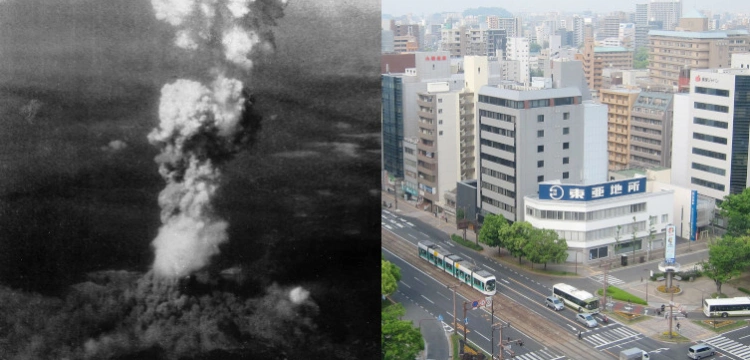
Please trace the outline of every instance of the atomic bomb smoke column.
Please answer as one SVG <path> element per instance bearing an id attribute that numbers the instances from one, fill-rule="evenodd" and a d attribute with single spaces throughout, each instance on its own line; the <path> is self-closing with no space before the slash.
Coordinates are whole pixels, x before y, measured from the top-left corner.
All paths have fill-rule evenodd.
<path id="1" fill-rule="evenodd" d="M 208 265 L 211 256 L 218 254 L 218 246 L 227 240 L 227 223 L 215 215 L 211 202 L 221 180 L 221 165 L 247 146 L 257 128 L 258 117 L 251 112 L 252 103 L 242 81 L 224 76 L 228 70 L 249 70 L 252 66 L 251 56 L 255 51 L 268 52 L 273 50 L 273 36 L 269 29 L 282 15 L 287 0 L 152 0 L 156 18 L 176 27 L 175 45 L 186 52 L 193 52 L 211 60 L 204 71 L 214 79 L 205 84 L 195 80 L 181 79 L 162 87 L 159 109 L 160 124 L 148 136 L 149 142 L 161 148 L 161 153 L 156 158 L 160 173 L 167 184 L 159 196 L 162 225 L 153 244 L 156 254 L 153 267 L 155 275 L 164 278 L 183 277 Z"/>

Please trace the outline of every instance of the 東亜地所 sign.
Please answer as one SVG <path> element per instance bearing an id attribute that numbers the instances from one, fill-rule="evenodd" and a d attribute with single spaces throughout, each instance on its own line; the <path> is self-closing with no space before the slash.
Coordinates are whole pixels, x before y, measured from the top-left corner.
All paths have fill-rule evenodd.
<path id="1" fill-rule="evenodd" d="M 539 199 L 546 200 L 561 200 L 586 201 L 602 199 L 638 193 L 644 193 L 646 190 L 646 177 L 625 180 L 613 181 L 604 183 L 589 185 L 556 184 L 546 183 L 539 184 Z"/>

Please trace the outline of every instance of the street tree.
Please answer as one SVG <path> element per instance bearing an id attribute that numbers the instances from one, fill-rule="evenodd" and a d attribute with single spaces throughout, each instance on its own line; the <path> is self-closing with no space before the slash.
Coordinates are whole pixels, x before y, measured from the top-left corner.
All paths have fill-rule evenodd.
<path id="1" fill-rule="evenodd" d="M 381 350 L 383 359 L 394 360 L 413 360 L 424 348 L 424 341 L 421 333 L 419 329 L 413 326 L 412 322 L 399 319 L 405 314 L 405 310 L 401 304 L 396 303 L 388 306 L 381 311 Z"/>
<path id="2" fill-rule="evenodd" d="M 567 260 L 567 244 L 565 239 L 561 239 L 555 231 L 550 229 L 533 229 L 531 237 L 524 248 L 524 252 L 527 258 L 532 264 L 532 269 L 534 263 L 543 263 L 545 271 L 548 262 L 561 262 Z"/>
<path id="3" fill-rule="evenodd" d="M 381 293 L 384 298 L 392 294 L 396 291 L 398 282 L 401 278 L 400 269 L 394 264 L 386 260 L 381 258 Z"/>
<path id="4" fill-rule="evenodd" d="M 637 225 L 636 218 L 637 217 L 633 216 L 632 236 L 632 240 L 631 244 L 632 248 L 632 261 L 635 262 L 635 252 L 636 248 L 637 232 Z"/>
<path id="5" fill-rule="evenodd" d="M 727 219 L 727 230 L 726 234 L 732 236 L 744 236 L 749 234 L 750 226 L 750 188 L 746 188 L 742 193 L 727 195 L 719 205 L 721 216 Z"/>
<path id="6" fill-rule="evenodd" d="M 647 251 L 647 261 L 650 261 L 650 251 L 652 247 L 653 242 L 655 239 L 655 235 L 656 231 L 653 225 L 652 224 L 649 230 L 649 245 Z"/>
<path id="7" fill-rule="evenodd" d="M 750 237 L 734 237 L 726 235 L 713 244 L 709 244 L 709 256 L 708 261 L 702 261 L 703 273 L 715 283 L 718 294 L 721 294 L 721 286 L 728 281 L 740 275 L 741 271 L 748 263 L 749 245 Z"/>
<path id="8" fill-rule="evenodd" d="M 522 259 L 525 255 L 524 249 L 534 233 L 534 229 L 531 224 L 525 221 L 519 221 L 513 223 L 511 226 L 501 229 L 500 236 L 505 247 L 513 257 L 519 257 L 519 265 L 522 261 Z"/>
<path id="9" fill-rule="evenodd" d="M 478 236 L 478 241 L 488 245 L 492 247 L 497 246 L 499 252 L 504 247 L 501 239 L 501 235 L 504 231 L 503 229 L 507 228 L 510 226 L 504 216 L 500 214 L 496 215 L 492 214 L 488 214 L 484 219 L 483 223 Z"/>

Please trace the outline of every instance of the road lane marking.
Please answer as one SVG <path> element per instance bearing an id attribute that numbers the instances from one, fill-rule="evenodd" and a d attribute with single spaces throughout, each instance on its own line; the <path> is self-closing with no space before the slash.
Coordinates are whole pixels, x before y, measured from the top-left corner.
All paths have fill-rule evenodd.
<path id="1" fill-rule="evenodd" d="M 466 258 L 474 260 L 470 257 L 470 256 L 462 252 L 459 252 L 460 254 L 465 256 Z"/>
<path id="2" fill-rule="evenodd" d="M 411 234 L 406 234 L 409 236 L 415 239 L 416 241 L 417 237 Z"/>
<path id="3" fill-rule="evenodd" d="M 434 302 L 428 298 L 423 295 L 420 296 L 432 304 L 434 304 Z"/>
<path id="4" fill-rule="evenodd" d="M 475 334 L 476 334 L 482 337 L 488 341 L 492 341 L 490 339 L 480 333 L 476 331 L 475 330 Z"/>
<path id="5" fill-rule="evenodd" d="M 453 247 L 455 247 L 455 245 L 450 242 L 446 242 L 447 244 Z"/>
<path id="6" fill-rule="evenodd" d="M 415 277 L 414 278 L 414 279 L 424 285 L 426 285 L 424 282 Z"/>
<path id="7" fill-rule="evenodd" d="M 390 226 L 386 224 L 382 225 L 387 228 L 388 230 L 392 230 L 394 229 Z"/>
<path id="8" fill-rule="evenodd" d="M 509 281 L 505 279 L 500 279 L 503 281 L 508 284 L 510 284 L 510 282 Z"/>
<path id="9" fill-rule="evenodd" d="M 413 287 L 410 286 L 406 283 L 402 281 L 400 281 L 402 284 L 411 289 Z"/>
<path id="10" fill-rule="evenodd" d="M 420 235 L 421 234 L 426 237 L 428 237 L 428 235 L 423 232 L 420 231 Z"/>

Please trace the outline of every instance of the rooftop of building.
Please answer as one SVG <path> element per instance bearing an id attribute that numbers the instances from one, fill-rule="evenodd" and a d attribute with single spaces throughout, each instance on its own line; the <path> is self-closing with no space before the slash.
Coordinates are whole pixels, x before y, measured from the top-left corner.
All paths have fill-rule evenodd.
<path id="1" fill-rule="evenodd" d="M 510 88 L 512 89 L 498 87 L 482 86 L 479 91 L 479 94 L 505 99 L 517 101 L 544 99 L 580 96 L 582 95 L 579 89 L 574 87 L 545 89 L 526 87 L 528 88 Z"/>
<path id="2" fill-rule="evenodd" d="M 721 39 L 729 37 L 729 36 L 746 35 L 750 34 L 747 30 L 715 30 L 699 32 L 683 31 L 650 30 L 648 36 L 656 36 L 673 37 L 689 39 Z"/>
<path id="3" fill-rule="evenodd" d="M 644 108 L 666 110 L 670 105 L 673 94 L 669 93 L 655 92 L 641 92 L 636 100 L 634 106 Z M 654 101 L 657 99 L 662 101 Z"/>
<path id="4" fill-rule="evenodd" d="M 690 70 L 694 73 L 718 73 L 738 75 L 745 75 L 750 74 L 750 68 L 714 68 L 712 69 L 696 69 Z"/>
<path id="5" fill-rule="evenodd" d="M 594 47 L 594 52 L 596 53 L 611 52 L 630 52 L 633 50 L 630 50 L 624 47 L 618 46 L 613 47 L 601 46 L 597 46 L 599 47 Z"/>
<path id="6" fill-rule="evenodd" d="M 600 92 L 609 93 L 630 94 L 640 93 L 641 91 L 640 89 L 636 88 L 630 88 L 626 87 L 616 86 L 617 87 L 613 87 L 606 89 L 604 88 L 600 89 Z"/>

